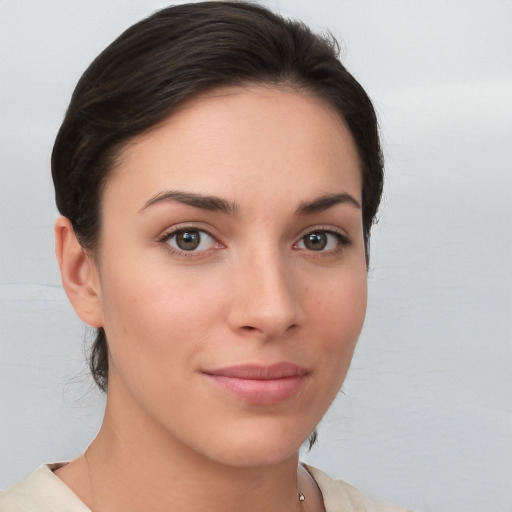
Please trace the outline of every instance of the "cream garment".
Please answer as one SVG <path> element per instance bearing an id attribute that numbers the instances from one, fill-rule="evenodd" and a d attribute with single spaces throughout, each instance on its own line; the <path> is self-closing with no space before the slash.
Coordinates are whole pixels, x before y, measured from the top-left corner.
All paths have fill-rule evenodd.
<path id="1" fill-rule="evenodd" d="M 62 464 L 42 465 L 25 480 L 0 493 L 0 512 L 92 512 L 52 471 Z M 404 509 L 371 499 L 348 484 L 340 480 L 333 480 L 325 473 L 309 466 L 305 466 L 316 481 L 323 495 L 326 512 L 406 512 Z"/>

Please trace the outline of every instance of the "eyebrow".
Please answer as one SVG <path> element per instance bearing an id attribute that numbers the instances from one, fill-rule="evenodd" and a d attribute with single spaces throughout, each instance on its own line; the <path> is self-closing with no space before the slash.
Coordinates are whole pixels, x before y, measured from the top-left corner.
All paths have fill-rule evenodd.
<path id="1" fill-rule="evenodd" d="M 215 211 L 235 216 L 240 209 L 235 202 L 230 202 L 226 200 L 213 196 L 189 192 L 175 191 L 164 191 L 156 195 L 147 201 L 141 209 L 139 213 L 156 204 L 175 201 L 198 208 L 211 211 Z M 324 211 L 339 204 L 349 204 L 361 210 L 361 204 L 349 194 L 345 193 L 331 194 L 322 196 L 311 201 L 301 203 L 296 211 L 296 215 L 306 215 Z"/>
<path id="2" fill-rule="evenodd" d="M 227 201 L 218 197 L 189 192 L 175 191 L 164 191 L 149 199 L 141 209 L 139 213 L 152 206 L 159 203 L 176 201 L 181 203 L 205 210 L 215 211 L 231 215 L 235 215 L 239 209 L 236 203 Z"/>
<path id="3" fill-rule="evenodd" d="M 323 211 L 339 204 L 348 204 L 361 210 L 361 204 L 353 197 L 349 194 L 345 193 L 340 193 L 338 194 L 333 194 L 325 195 L 311 201 L 301 203 L 299 207 L 296 211 L 296 215 L 306 215 Z"/>

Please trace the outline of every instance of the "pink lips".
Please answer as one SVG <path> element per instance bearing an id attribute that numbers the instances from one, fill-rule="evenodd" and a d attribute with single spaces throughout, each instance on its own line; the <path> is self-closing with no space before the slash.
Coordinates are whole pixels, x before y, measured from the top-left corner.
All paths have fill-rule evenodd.
<path id="1" fill-rule="evenodd" d="M 291 363 L 285 362 L 267 366 L 254 364 L 234 366 L 203 372 L 216 385 L 250 403 L 262 405 L 270 405 L 282 402 L 294 396 L 299 393 L 309 372 L 305 369 Z"/>

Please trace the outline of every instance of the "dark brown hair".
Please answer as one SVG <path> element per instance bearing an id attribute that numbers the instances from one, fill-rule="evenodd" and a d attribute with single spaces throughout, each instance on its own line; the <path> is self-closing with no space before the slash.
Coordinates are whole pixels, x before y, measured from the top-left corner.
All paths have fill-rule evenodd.
<path id="1" fill-rule="evenodd" d="M 58 210 L 71 221 L 76 235 L 84 249 L 94 255 L 101 228 L 100 206 L 103 188 L 120 152 L 132 138 L 143 133 L 164 120 L 185 100 L 215 87 L 241 85 L 254 83 L 289 87 L 325 100 L 345 121 L 355 141 L 361 162 L 363 188 L 362 193 L 363 228 L 367 261 L 369 236 L 381 198 L 383 182 L 383 165 L 376 117 L 371 101 L 361 86 L 340 62 L 338 45 L 333 38 L 316 35 L 301 22 L 284 19 L 261 6 L 243 2 L 209 2 L 168 7 L 130 27 L 95 59 L 78 82 L 54 145 L 52 156 L 52 171 Z M 104 328 L 99 328 L 91 350 L 90 367 L 95 382 L 105 392 L 108 384 L 108 348 Z"/>

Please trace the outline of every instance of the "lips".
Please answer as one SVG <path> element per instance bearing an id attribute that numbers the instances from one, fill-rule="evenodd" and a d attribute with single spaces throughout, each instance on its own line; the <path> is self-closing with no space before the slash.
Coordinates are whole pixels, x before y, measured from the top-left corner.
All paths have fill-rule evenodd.
<path id="1" fill-rule="evenodd" d="M 262 365 L 254 364 L 233 366 L 202 372 L 211 382 L 222 390 L 238 398 L 251 403 L 261 405 L 271 405 L 286 401 L 297 395 L 302 389 L 309 373 L 306 369 L 292 363 L 284 362 L 272 365 Z"/>

